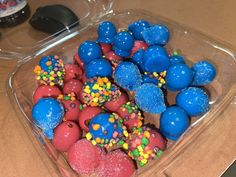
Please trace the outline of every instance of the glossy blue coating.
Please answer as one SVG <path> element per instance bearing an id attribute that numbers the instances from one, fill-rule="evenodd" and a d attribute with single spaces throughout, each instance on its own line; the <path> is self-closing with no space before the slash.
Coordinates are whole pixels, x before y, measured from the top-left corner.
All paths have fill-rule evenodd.
<path id="1" fill-rule="evenodd" d="M 143 60 L 145 71 L 153 73 L 154 72 L 161 72 L 168 69 L 169 65 L 169 59 L 168 55 L 166 51 L 163 47 L 155 45 L 150 47 L 145 51 L 143 56 Z"/>
<path id="2" fill-rule="evenodd" d="M 113 139 L 113 134 L 115 131 L 120 134 L 123 130 L 122 129 L 122 125 L 117 122 L 119 121 L 115 120 L 114 122 L 109 121 L 109 118 L 111 118 L 112 114 L 106 113 L 102 113 L 98 115 L 94 117 L 93 117 L 89 124 L 89 131 L 91 134 L 93 139 L 94 139 L 98 138 L 106 140 L 107 138 L 110 142 L 111 139 Z M 95 125 L 95 126 L 99 125 L 99 128 L 94 130 L 93 126 Z M 109 142 L 105 143 L 106 144 Z"/>
<path id="3" fill-rule="evenodd" d="M 189 117 L 188 116 L 186 112 L 181 108 L 177 106 L 169 106 L 171 107 L 167 107 L 165 111 L 161 114 L 160 121 L 160 132 L 168 139 L 176 141 L 184 132 L 188 127 L 190 123 Z"/>
<path id="4" fill-rule="evenodd" d="M 143 72 L 144 72 L 143 57 L 143 55 L 145 51 L 142 49 L 140 49 L 136 52 L 135 52 L 131 59 L 132 62 L 137 65 L 140 71 Z"/>
<path id="5" fill-rule="evenodd" d="M 114 72 L 114 79 L 116 83 L 117 84 L 121 87 L 130 91 L 134 91 L 136 89 L 141 85 L 142 81 L 141 73 L 140 72 L 137 66 L 131 62 L 121 62 L 116 68 Z"/>
<path id="6" fill-rule="evenodd" d="M 40 65 L 41 69 L 49 73 L 51 71 L 52 71 L 55 66 L 55 64 L 56 64 L 58 60 L 54 58 L 56 57 L 54 56 L 45 56 L 41 58 L 39 62 L 39 67 Z M 54 67 L 50 69 L 48 65 L 45 63 L 47 62 L 49 61 L 53 62 L 52 63 L 50 66 Z"/>
<path id="7" fill-rule="evenodd" d="M 194 75 L 192 85 L 199 86 L 206 85 L 212 82 L 216 75 L 216 70 L 213 64 L 212 64 L 207 61 L 199 61 L 192 66 L 192 71 L 193 69 Z"/>
<path id="8" fill-rule="evenodd" d="M 48 139 L 53 139 L 53 129 L 62 121 L 64 114 L 64 109 L 60 102 L 53 98 L 41 98 L 34 106 L 32 110 L 32 117 L 35 124 L 42 129 L 43 132 Z"/>
<path id="9" fill-rule="evenodd" d="M 90 40 L 86 41 L 82 43 L 81 44 L 78 50 L 78 54 L 80 58 L 85 64 L 90 62 L 90 61 L 94 59 L 101 58 L 102 56 L 101 50 L 99 45 L 96 42 L 92 41 L 88 41 Z"/>
<path id="10" fill-rule="evenodd" d="M 131 49 L 133 48 L 134 44 L 134 39 L 130 32 L 123 31 L 118 33 L 117 34 L 114 38 L 113 50 L 115 53 L 116 54 L 122 57 L 129 57 L 130 55 Z"/>
<path id="11" fill-rule="evenodd" d="M 178 91 L 187 87 L 191 84 L 193 77 L 193 73 L 191 69 L 185 64 L 178 64 L 170 66 L 168 70 L 167 69 L 166 80 L 166 84 L 168 89 L 174 91 Z"/>
<path id="12" fill-rule="evenodd" d="M 166 110 L 166 106 L 164 102 L 164 97 L 163 93 L 161 89 L 155 85 L 151 83 L 144 83 L 136 90 L 135 95 L 135 101 L 139 108 L 143 111 L 154 114 L 159 114 Z"/>
<path id="13" fill-rule="evenodd" d="M 95 59 L 90 62 L 89 63 L 85 65 L 85 69 L 86 77 L 88 78 L 92 78 L 97 76 L 104 77 L 111 77 L 112 75 L 112 67 L 109 61 L 102 58 L 98 58 L 100 59 Z"/>
<path id="14" fill-rule="evenodd" d="M 128 26 L 129 31 L 131 31 L 133 35 L 136 40 L 143 40 L 142 31 L 150 27 L 150 26 L 149 22 L 148 22 L 144 20 L 139 20 L 133 23 Z"/>
<path id="15" fill-rule="evenodd" d="M 143 75 L 142 77 L 143 81 L 143 83 L 152 83 L 156 85 L 160 82 L 158 80 L 147 75 Z"/>
<path id="16" fill-rule="evenodd" d="M 96 40 L 100 43 L 103 43 L 112 44 L 114 40 L 114 36 L 118 33 L 117 32 L 115 25 L 111 22 L 107 21 L 100 23 L 97 30 L 98 35 L 98 39 Z"/>
<path id="17" fill-rule="evenodd" d="M 155 26 L 150 26 L 152 27 L 146 29 L 142 31 L 142 34 L 143 38 L 148 45 L 160 45 L 162 46 L 167 44 L 169 40 L 169 29 L 164 25 L 153 25 Z"/>
<path id="18" fill-rule="evenodd" d="M 199 116 L 207 112 L 209 108 L 209 99 L 207 93 L 202 89 L 195 87 L 190 87 L 188 88 L 183 90 L 177 94 L 176 99 L 176 104 L 180 107 L 184 109 L 190 116 Z"/>
<path id="19" fill-rule="evenodd" d="M 179 64 L 185 64 L 184 58 L 182 56 L 178 55 L 174 55 L 170 57 L 169 56 L 170 64 L 170 65 Z"/>

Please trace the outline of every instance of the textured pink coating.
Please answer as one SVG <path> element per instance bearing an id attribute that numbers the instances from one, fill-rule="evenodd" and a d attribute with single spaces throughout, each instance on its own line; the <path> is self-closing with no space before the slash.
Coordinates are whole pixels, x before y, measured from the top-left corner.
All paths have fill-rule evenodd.
<path id="1" fill-rule="evenodd" d="M 63 91 L 64 94 L 71 94 L 73 92 L 78 96 L 80 92 L 81 91 L 83 86 L 81 82 L 82 81 L 80 81 L 76 79 L 72 79 L 68 81 L 64 84 Z"/>
<path id="2" fill-rule="evenodd" d="M 118 99 L 106 102 L 104 105 L 108 110 L 112 112 L 116 112 L 120 107 L 128 101 L 128 99 L 127 95 L 123 92 L 122 92 L 120 97 Z"/>
<path id="3" fill-rule="evenodd" d="M 96 146 L 92 145 L 93 144 L 89 141 L 85 139 L 81 139 L 72 145 L 68 151 L 67 158 L 67 159 L 72 169 L 76 171 L 77 173 L 85 175 L 91 175 L 91 174 L 96 171 L 94 170 L 98 167 L 99 163 L 104 155 L 104 151 L 100 148 Z"/>
<path id="4" fill-rule="evenodd" d="M 101 113 L 102 111 L 103 110 L 99 107 L 88 107 L 90 106 L 86 107 L 80 111 L 78 118 L 79 124 L 82 129 L 87 132 L 89 131 L 89 128 L 87 124 L 85 123 L 90 120 L 95 116 Z"/>
<path id="5" fill-rule="evenodd" d="M 65 67 L 65 73 L 64 82 L 66 82 L 72 79 L 79 79 L 79 81 L 82 77 L 83 72 L 82 70 L 78 65 L 74 64 L 66 64 Z"/>
<path id="6" fill-rule="evenodd" d="M 64 107 L 65 112 L 65 116 L 64 114 L 66 120 L 71 120 L 76 121 L 78 118 L 80 110 L 80 102 L 77 100 L 62 100 L 62 103 Z"/>
<path id="7" fill-rule="evenodd" d="M 134 163 L 131 158 L 129 158 L 127 154 L 126 154 L 120 150 L 116 150 L 109 153 L 105 156 L 102 159 L 97 170 L 98 176 L 99 177 L 131 177 L 134 171 L 135 171 L 135 167 Z"/>
<path id="8" fill-rule="evenodd" d="M 54 129 L 54 136 L 52 142 L 55 148 L 60 151 L 64 152 L 68 150 L 71 146 L 73 144 L 77 141 L 78 141 L 81 136 L 82 133 L 80 129 L 77 124 L 71 121 L 67 121 L 63 122 Z"/>
<path id="9" fill-rule="evenodd" d="M 57 98 L 61 93 L 60 89 L 56 86 L 42 85 L 38 87 L 35 91 L 33 96 L 33 100 L 34 104 L 37 103 L 40 98 L 49 97 Z"/>
<path id="10" fill-rule="evenodd" d="M 148 47 L 147 43 L 143 41 L 136 41 L 135 40 L 134 45 L 131 51 L 131 56 L 134 56 L 132 55 L 140 49 L 146 50 Z"/>
<path id="11" fill-rule="evenodd" d="M 110 44 L 100 43 L 99 44 L 101 48 L 103 56 L 104 55 L 110 51 L 112 50 L 112 46 Z"/>

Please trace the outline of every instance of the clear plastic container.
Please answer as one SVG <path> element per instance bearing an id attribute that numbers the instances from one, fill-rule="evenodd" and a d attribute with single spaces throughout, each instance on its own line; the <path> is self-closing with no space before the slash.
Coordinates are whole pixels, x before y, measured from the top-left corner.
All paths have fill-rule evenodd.
<path id="1" fill-rule="evenodd" d="M 156 176 L 157 173 L 160 174 L 177 158 L 182 155 L 180 153 L 187 149 L 190 144 L 193 143 L 197 136 L 212 124 L 213 121 L 219 118 L 220 113 L 232 102 L 236 92 L 236 65 L 235 52 L 224 45 L 217 42 L 191 29 L 187 28 L 172 21 L 152 14 L 148 12 L 136 10 L 132 10 L 123 12 L 114 12 L 106 13 L 111 9 L 107 8 L 104 15 L 100 15 L 90 20 L 88 24 L 81 28 L 72 29 L 69 33 L 64 33 L 57 37 L 52 39 L 37 43 L 33 46 L 24 48 L 28 52 L 18 56 L 13 56 L 19 58 L 18 65 L 12 73 L 9 79 L 9 86 L 8 91 L 10 99 L 14 100 L 14 104 L 16 109 L 21 111 L 26 119 L 21 120 L 25 126 L 30 127 L 32 131 L 36 136 L 62 175 L 66 177 L 78 176 L 70 167 L 66 160 L 66 153 L 61 153 L 56 151 L 50 141 L 45 138 L 40 129 L 36 128 L 31 119 L 31 110 L 33 105 L 32 98 L 33 93 L 36 88 L 36 83 L 33 71 L 34 67 L 39 61 L 42 56 L 55 54 L 61 57 L 65 63 L 72 62 L 73 56 L 76 52 L 81 42 L 89 39 L 94 40 L 97 36 L 96 29 L 99 23 L 106 20 L 112 21 L 119 29 L 127 28 L 128 24 L 140 19 L 144 19 L 154 23 L 162 23 L 169 27 L 171 34 L 171 39 L 167 46 L 168 50 L 177 50 L 191 63 L 205 59 L 213 63 L 217 69 L 217 75 L 213 82 L 205 88 L 209 91 L 210 101 L 210 110 L 204 116 L 200 117 L 192 118 L 191 126 L 188 129 L 177 142 L 169 142 L 168 147 L 161 158 L 153 160 L 146 166 L 137 170 L 133 176 Z M 145 114 L 145 121 L 154 123 L 158 126 L 158 116 L 155 115 Z M 169 95 L 169 99 L 170 103 L 173 99 L 173 95 Z M 105 7 L 110 7 L 109 2 Z"/>

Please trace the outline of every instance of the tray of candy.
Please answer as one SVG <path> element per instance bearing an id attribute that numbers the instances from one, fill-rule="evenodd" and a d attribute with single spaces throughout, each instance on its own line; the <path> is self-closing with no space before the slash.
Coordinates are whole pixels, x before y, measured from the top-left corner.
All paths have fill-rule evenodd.
<path id="1" fill-rule="evenodd" d="M 211 124 L 231 101 L 235 94 L 234 84 L 235 82 L 235 56 L 233 52 L 223 45 L 191 29 L 186 28 L 171 21 L 149 13 L 144 11 L 136 11 L 132 10 L 127 12 L 112 13 L 102 17 L 99 21 L 94 23 L 79 31 L 75 31 L 69 36 L 60 39 L 40 48 L 32 55 L 20 61 L 16 69 L 10 78 L 10 87 L 9 91 L 11 98 L 15 100 L 18 106 L 25 116 L 24 124 L 29 125 L 39 138 L 49 155 L 53 160 L 63 176 L 76 176 L 77 174 L 71 168 L 67 161 L 67 153 L 62 153 L 56 150 L 49 139 L 51 133 L 42 132 L 41 129 L 34 125 L 32 118 L 31 112 L 34 104 L 32 98 L 37 85 L 33 71 L 38 64 L 42 57 L 57 55 L 65 63 L 70 63 L 78 61 L 75 56 L 78 52 L 78 48 L 84 41 L 91 40 L 96 41 L 97 37 L 97 26 L 103 21 L 109 21 L 116 25 L 118 31 L 126 30 L 129 25 L 141 19 L 145 20 L 152 24 L 163 24 L 168 27 L 170 34 L 170 38 L 168 43 L 165 47 L 171 56 L 175 50 L 177 54 L 184 56 L 186 63 L 190 66 L 199 61 L 205 60 L 213 64 L 216 69 L 216 76 L 210 84 L 203 87 L 209 98 L 209 110 L 202 115 L 197 117 L 193 116 L 190 120 L 190 124 L 183 134 L 177 140 L 172 138 L 168 139 L 166 147 L 161 156 L 156 158 L 143 167 L 139 167 L 133 174 L 143 176 L 155 176 L 156 172 L 161 172 L 168 167 L 174 159 L 181 155 L 182 151 L 187 148 L 190 143 L 194 142 L 194 138 L 196 137 Z M 153 114 L 148 111 L 143 113 L 144 124 L 151 124 L 159 128 L 160 114 Z M 170 91 L 167 95 L 168 104 L 173 105 L 175 102 L 176 93 Z M 133 100 L 135 94 L 132 89 L 128 88 L 132 91 L 128 92 L 130 100 Z M 70 98 L 74 96 L 69 95 Z"/>

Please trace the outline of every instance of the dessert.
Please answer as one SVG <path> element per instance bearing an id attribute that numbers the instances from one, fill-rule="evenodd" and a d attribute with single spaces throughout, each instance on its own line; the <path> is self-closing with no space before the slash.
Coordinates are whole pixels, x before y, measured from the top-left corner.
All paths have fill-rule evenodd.
<path id="1" fill-rule="evenodd" d="M 81 82 L 82 81 L 80 81 L 76 79 L 72 79 L 66 82 L 65 83 L 63 87 L 63 89 L 62 89 L 64 94 L 69 94 L 73 93 L 78 97 L 81 91 L 83 86 Z"/>
<path id="2" fill-rule="evenodd" d="M 148 23 L 146 20 L 139 20 L 133 23 L 128 26 L 129 31 L 131 31 L 133 35 L 136 40 L 144 40 L 143 37 L 142 32 L 146 29 L 150 27 L 149 21 Z"/>
<path id="3" fill-rule="evenodd" d="M 167 138 L 175 141 L 183 134 L 188 127 L 190 123 L 189 117 L 188 116 L 186 112 L 181 108 L 177 106 L 169 106 L 171 107 L 167 107 L 165 111 L 161 114 L 160 121 L 160 130 L 163 135 Z"/>
<path id="4" fill-rule="evenodd" d="M 54 136 L 52 140 L 52 143 L 56 149 L 63 152 L 68 151 L 69 148 L 77 141 L 78 141 L 82 134 L 82 133 L 80 129 L 77 124 L 72 121 L 65 121 L 58 125 L 54 130 Z"/>
<path id="5" fill-rule="evenodd" d="M 82 76 L 83 72 L 81 68 L 77 65 L 73 64 L 66 64 L 65 67 L 65 76 L 64 81 L 66 82 L 72 79 L 78 79 L 80 80 Z"/>
<path id="6" fill-rule="evenodd" d="M 127 93 L 121 92 L 121 95 L 116 99 L 112 99 L 114 100 L 109 101 L 104 104 L 105 108 L 112 112 L 116 112 L 120 107 L 128 101 L 128 96 L 125 94 Z"/>
<path id="7" fill-rule="evenodd" d="M 107 21 L 100 23 L 97 29 L 98 37 L 97 41 L 100 43 L 111 44 L 113 43 L 115 35 L 117 34 L 117 32 L 116 28 L 114 24 L 108 21 Z"/>
<path id="8" fill-rule="evenodd" d="M 53 98 L 41 98 L 34 106 L 32 110 L 32 117 L 35 124 L 37 126 L 42 129 L 43 132 L 48 139 L 53 139 L 53 129 L 62 121 L 64 114 L 64 110 L 62 105 L 60 102 Z"/>

